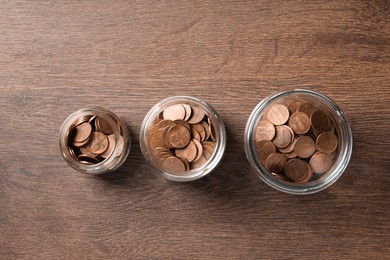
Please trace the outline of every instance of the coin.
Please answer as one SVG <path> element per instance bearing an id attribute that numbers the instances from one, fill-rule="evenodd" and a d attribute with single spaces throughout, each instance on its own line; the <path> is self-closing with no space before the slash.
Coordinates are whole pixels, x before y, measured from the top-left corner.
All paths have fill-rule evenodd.
<path id="1" fill-rule="evenodd" d="M 255 146 L 256 148 L 256 152 L 258 156 L 260 161 L 264 164 L 265 164 L 266 158 L 271 154 L 276 152 L 276 148 L 274 144 L 270 141 L 266 140 L 262 140 L 262 141 L 257 142 Z"/>
<path id="2" fill-rule="evenodd" d="M 182 160 L 177 157 L 173 156 L 170 156 L 163 161 L 162 166 L 164 168 L 169 172 L 174 173 L 181 173 L 186 171 L 186 167 Z"/>
<path id="3" fill-rule="evenodd" d="M 337 149 L 338 145 L 338 139 L 336 135 L 334 133 L 330 132 L 322 132 L 317 138 L 316 142 L 316 146 L 319 151 L 323 151 L 330 154 L 334 152 Z"/>
<path id="4" fill-rule="evenodd" d="M 198 151 L 196 144 L 192 141 L 190 141 L 188 145 L 186 147 L 179 149 L 175 149 L 175 155 L 183 158 L 187 160 L 188 162 L 192 162 L 197 156 Z"/>
<path id="5" fill-rule="evenodd" d="M 88 139 L 92 131 L 92 128 L 90 124 L 86 122 L 85 122 L 76 126 L 75 134 L 74 138 L 74 142 L 81 143 Z"/>
<path id="6" fill-rule="evenodd" d="M 206 121 L 202 121 L 201 123 L 206 132 L 206 135 L 205 140 L 208 140 L 210 137 L 210 133 L 211 135 L 210 131 L 209 127 L 210 127 L 208 123 Z"/>
<path id="7" fill-rule="evenodd" d="M 286 164 L 287 160 L 282 154 L 278 153 L 271 153 L 266 159 L 265 164 L 265 168 L 271 172 L 278 173 L 279 173 L 283 172 L 285 164 Z"/>
<path id="8" fill-rule="evenodd" d="M 305 102 L 307 103 L 303 103 L 298 107 L 297 111 L 300 112 L 302 112 L 309 116 L 310 118 L 312 114 L 316 111 L 317 111 L 317 109 L 313 104 L 309 103 Z"/>
<path id="9" fill-rule="evenodd" d="M 303 160 L 294 158 L 294 159 L 289 160 L 285 165 L 284 170 L 284 172 L 287 177 L 295 182 L 299 181 L 305 178 L 305 177 L 307 173 L 307 165 Z"/>
<path id="10" fill-rule="evenodd" d="M 307 182 L 312 178 L 313 174 L 311 168 L 307 164 L 306 162 L 307 169 L 305 177 L 300 180 L 296 181 L 296 183 L 305 183 Z"/>
<path id="11" fill-rule="evenodd" d="M 95 154 L 100 154 L 104 152 L 107 149 L 108 145 L 108 141 L 107 136 L 100 132 L 93 132 L 89 141 L 87 144 L 87 149 L 91 152 Z"/>
<path id="12" fill-rule="evenodd" d="M 203 153 L 203 147 L 201 143 L 199 143 L 201 142 L 195 139 L 193 139 L 192 142 L 196 145 L 197 149 L 197 155 L 194 159 L 194 161 L 195 161 L 199 160 Z"/>
<path id="13" fill-rule="evenodd" d="M 309 162 L 309 165 L 312 171 L 317 174 L 322 174 L 329 170 L 332 165 L 333 162 L 331 156 L 328 154 L 324 152 L 316 152 L 311 158 Z"/>
<path id="14" fill-rule="evenodd" d="M 153 149 L 164 146 L 168 147 L 163 141 L 163 132 L 161 131 L 155 131 L 154 134 L 153 132 L 149 138 L 149 146 L 151 150 L 155 150 Z"/>
<path id="15" fill-rule="evenodd" d="M 107 135 L 112 134 L 113 134 L 113 131 L 110 125 L 107 121 L 100 117 L 96 117 L 95 121 L 96 129 L 101 132 Z"/>
<path id="16" fill-rule="evenodd" d="M 202 154 L 199 159 L 190 163 L 190 168 L 193 169 L 199 168 L 203 166 L 207 161 L 207 160 Z"/>
<path id="17" fill-rule="evenodd" d="M 276 104 L 272 106 L 271 106 L 266 113 L 266 117 L 268 121 L 275 125 L 282 125 L 287 122 L 287 121 L 289 117 L 289 111 L 287 107 L 287 106 L 280 104 Z"/>
<path id="18" fill-rule="evenodd" d="M 275 134 L 275 129 L 274 125 L 270 122 L 265 120 L 261 120 L 257 125 L 255 135 L 255 139 L 258 143 L 258 141 L 267 140 L 271 140 L 274 138 Z"/>
<path id="19" fill-rule="evenodd" d="M 301 101 L 295 100 L 297 101 L 293 101 L 288 104 L 288 108 L 291 115 L 292 114 L 296 112 L 297 112 L 299 107 L 302 103 Z"/>
<path id="20" fill-rule="evenodd" d="M 297 134 L 304 134 L 309 131 L 309 130 L 311 126 L 311 122 L 309 116 L 302 112 L 297 112 L 293 114 L 292 114 L 289 119 L 288 122 L 289 127 Z"/>
<path id="21" fill-rule="evenodd" d="M 309 158 L 315 151 L 315 144 L 312 138 L 311 138 L 307 136 L 300 136 L 297 140 L 295 144 L 294 150 L 297 155 L 301 158 Z"/>
<path id="22" fill-rule="evenodd" d="M 206 131 L 202 125 L 203 124 L 197 123 L 199 124 L 193 124 L 192 123 L 191 128 L 195 129 L 199 134 L 201 143 L 202 142 L 205 141 L 206 137 Z"/>
<path id="23" fill-rule="evenodd" d="M 202 121 L 205 116 L 205 111 L 203 109 L 193 106 L 192 109 L 192 113 L 191 117 L 186 121 L 190 124 L 196 124 Z"/>
<path id="24" fill-rule="evenodd" d="M 285 125 L 279 125 L 275 127 L 276 131 L 275 138 L 274 136 L 273 142 L 277 148 L 283 148 L 289 145 L 293 140 L 293 132 L 290 127 L 289 127 Z"/>
<path id="25" fill-rule="evenodd" d="M 189 121 L 187 120 L 191 117 L 192 113 L 192 109 L 191 106 L 187 104 L 185 104 L 181 105 L 183 106 L 185 110 L 185 115 L 186 113 L 184 120 L 185 121 Z"/>
<path id="26" fill-rule="evenodd" d="M 164 109 L 163 114 L 164 119 L 168 119 L 173 121 L 176 120 L 182 120 L 184 119 L 186 115 L 186 111 L 182 104 L 177 104 L 167 107 L 168 108 Z"/>
<path id="27" fill-rule="evenodd" d="M 106 150 L 101 154 L 99 155 L 103 158 L 107 158 L 110 155 L 113 150 L 115 146 L 116 141 L 115 136 L 116 135 L 112 134 L 107 137 L 108 142 L 108 146 Z"/>
<path id="28" fill-rule="evenodd" d="M 319 110 L 318 110 L 314 112 L 311 117 L 311 124 L 314 130 L 315 130 L 321 133 L 326 131 L 329 130 L 330 126 L 330 122 L 328 117 L 323 111 Z"/>

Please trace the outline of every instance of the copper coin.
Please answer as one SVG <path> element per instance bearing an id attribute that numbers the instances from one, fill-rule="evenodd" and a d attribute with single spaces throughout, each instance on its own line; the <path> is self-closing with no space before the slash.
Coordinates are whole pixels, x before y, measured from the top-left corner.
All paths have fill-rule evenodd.
<path id="1" fill-rule="evenodd" d="M 210 141 L 206 141 L 202 143 L 204 149 L 208 150 L 210 153 L 214 153 L 213 152 L 215 148 L 215 144 L 216 146 L 215 142 Z"/>
<path id="2" fill-rule="evenodd" d="M 111 153 L 114 149 L 116 141 L 115 136 L 116 135 L 112 134 L 107 137 L 108 142 L 108 146 L 106 150 L 101 154 L 99 155 L 103 158 L 107 158 Z"/>
<path id="3" fill-rule="evenodd" d="M 174 123 L 176 124 L 180 124 L 184 126 L 190 131 L 191 131 L 191 127 L 186 121 L 182 120 L 175 120 Z"/>
<path id="4" fill-rule="evenodd" d="M 172 173 L 182 173 L 186 171 L 186 167 L 182 160 L 177 157 L 173 156 L 170 156 L 163 161 L 162 166 L 165 169 L 169 172 Z"/>
<path id="5" fill-rule="evenodd" d="M 196 130 L 197 129 L 191 128 L 191 132 L 192 138 L 197 140 L 200 141 L 201 141 L 201 137 L 200 133 Z"/>
<path id="6" fill-rule="evenodd" d="M 200 136 L 200 140 L 201 142 L 205 141 L 206 137 L 206 131 L 202 125 L 203 124 L 197 123 L 199 124 L 193 124 L 192 123 L 191 128 L 195 129 L 198 132 Z"/>
<path id="7" fill-rule="evenodd" d="M 75 134 L 74 138 L 74 142 L 78 142 L 79 143 L 83 142 L 88 139 L 88 138 L 91 134 L 92 130 L 92 128 L 90 124 L 86 122 L 85 122 L 76 126 Z"/>
<path id="8" fill-rule="evenodd" d="M 290 114 L 294 114 L 293 113 L 297 112 L 299 107 L 302 103 L 301 101 L 293 101 L 288 104 L 288 108 L 290 112 Z"/>
<path id="9" fill-rule="evenodd" d="M 95 157 L 89 157 L 89 156 L 85 154 L 81 154 L 77 157 L 80 163 L 89 164 L 95 164 L 101 162 Z"/>
<path id="10" fill-rule="evenodd" d="M 270 171 L 270 172 L 279 173 L 283 172 L 287 160 L 282 154 L 278 153 L 272 153 L 266 158 L 265 165 L 264 165 L 266 169 Z"/>
<path id="11" fill-rule="evenodd" d="M 297 138 L 294 138 L 294 139 L 287 147 L 278 149 L 279 151 L 280 152 L 284 154 L 293 152 L 294 150 Z"/>
<path id="12" fill-rule="evenodd" d="M 270 107 L 266 114 L 266 117 L 268 121 L 275 125 L 282 125 L 287 122 L 287 121 L 289 117 L 289 111 L 287 107 L 287 106 L 280 104 L 275 104 Z"/>
<path id="13" fill-rule="evenodd" d="M 318 131 L 319 132 L 323 132 L 327 131 L 330 127 L 330 122 L 328 117 L 323 111 L 319 110 L 318 110 L 314 112 L 311 117 L 311 124 L 314 130 Z"/>
<path id="14" fill-rule="evenodd" d="M 163 114 L 164 119 L 168 119 L 173 121 L 176 120 L 182 120 L 185 118 L 186 114 L 185 108 L 181 104 L 177 104 L 167 107 L 168 108 L 164 109 Z"/>
<path id="15" fill-rule="evenodd" d="M 256 143 L 255 147 L 257 155 L 258 155 L 260 162 L 264 164 L 266 160 L 267 157 L 271 154 L 276 152 L 276 148 L 274 144 L 270 141 L 266 140 L 262 140 L 262 141 Z"/>
<path id="16" fill-rule="evenodd" d="M 287 153 L 283 153 L 283 156 L 287 157 L 285 158 L 287 159 L 291 159 L 297 157 L 297 155 L 295 151 L 294 151 Z"/>
<path id="17" fill-rule="evenodd" d="M 69 147 L 68 148 L 69 154 L 74 158 L 72 159 L 78 160 L 78 159 L 74 151 L 74 150 Z"/>
<path id="18" fill-rule="evenodd" d="M 258 143 L 258 141 L 267 140 L 271 140 L 274 138 L 275 134 L 275 129 L 274 125 L 270 122 L 265 120 L 260 120 L 256 127 L 255 138 L 255 139 Z"/>
<path id="19" fill-rule="evenodd" d="M 205 147 L 203 147 L 203 151 L 202 155 L 207 159 L 205 160 L 209 160 L 211 158 L 212 154 L 209 150 L 205 149 Z"/>
<path id="20" fill-rule="evenodd" d="M 191 137 L 190 133 L 187 128 L 182 125 L 174 125 L 176 126 L 172 126 L 168 131 L 168 140 L 172 147 L 177 148 L 182 148 L 186 146 L 190 141 L 190 137 Z"/>
<path id="21" fill-rule="evenodd" d="M 298 157 L 303 158 L 309 158 L 315 151 L 316 150 L 314 141 L 313 140 L 313 139 L 307 136 L 299 136 L 296 142 L 294 150 Z"/>
<path id="22" fill-rule="evenodd" d="M 316 111 L 317 111 L 317 108 L 315 106 L 310 103 L 303 103 L 298 107 L 297 111 L 302 112 L 309 116 L 310 118 L 312 114 Z"/>
<path id="23" fill-rule="evenodd" d="M 324 152 L 316 152 L 311 158 L 309 162 L 309 165 L 311 169 L 314 173 L 321 174 L 322 174 L 328 171 L 331 167 L 333 162 L 331 156 L 328 154 Z"/>
<path id="24" fill-rule="evenodd" d="M 190 124 L 196 124 L 201 122 L 205 116 L 205 111 L 203 109 L 193 106 L 192 109 L 192 113 L 191 117 L 186 121 Z"/>
<path id="25" fill-rule="evenodd" d="M 96 154 L 100 154 L 104 152 L 107 149 L 108 145 L 108 141 L 107 136 L 100 132 L 93 132 L 91 135 L 91 137 L 87 145 L 88 150 L 93 153 Z"/>
<path id="26" fill-rule="evenodd" d="M 201 167 L 205 164 L 206 164 L 207 160 L 203 155 L 199 158 L 199 159 L 190 163 L 190 168 L 193 169 Z"/>
<path id="27" fill-rule="evenodd" d="M 305 113 L 301 112 L 296 112 L 290 116 L 288 123 L 289 127 L 297 134 L 304 134 L 308 132 L 310 130 L 311 124 L 310 118 Z"/>
<path id="28" fill-rule="evenodd" d="M 206 135 L 205 140 L 208 140 L 210 137 L 210 132 L 209 125 L 206 121 L 202 121 L 201 123 L 204 128 L 206 132 Z"/>
<path id="29" fill-rule="evenodd" d="M 298 183 L 305 183 L 307 182 L 312 178 L 313 174 L 311 168 L 310 169 L 309 165 L 306 164 L 307 168 L 306 174 L 305 177 L 298 181 L 295 182 Z"/>
<path id="30" fill-rule="evenodd" d="M 188 145 L 186 147 L 179 149 L 175 149 L 175 155 L 186 159 L 188 162 L 192 162 L 197 156 L 197 147 L 193 141 L 190 141 Z"/>
<path id="31" fill-rule="evenodd" d="M 158 122 L 156 126 L 157 128 L 158 129 L 162 131 L 166 128 L 175 125 L 174 121 L 170 120 L 160 120 L 162 121 Z"/>
<path id="32" fill-rule="evenodd" d="M 338 145 L 338 139 L 336 135 L 334 133 L 330 132 L 322 132 L 318 137 L 316 141 L 316 146 L 319 151 L 323 151 L 330 154 L 332 153 L 337 149 Z"/>
<path id="33" fill-rule="evenodd" d="M 87 147 L 85 146 L 83 146 L 79 148 L 80 154 L 83 154 L 89 157 L 96 157 L 97 155 L 89 151 Z"/>
<path id="34" fill-rule="evenodd" d="M 196 145 L 197 149 L 197 155 L 194 159 L 194 161 L 195 161 L 199 160 L 203 153 L 203 147 L 202 145 L 198 140 L 194 139 L 191 141 Z"/>
<path id="35" fill-rule="evenodd" d="M 216 140 L 216 135 L 215 130 L 213 126 L 212 122 L 210 118 L 208 118 L 209 129 L 210 135 L 210 139 L 214 141 Z"/>
<path id="36" fill-rule="evenodd" d="M 96 129 L 101 132 L 108 135 L 111 134 L 113 134 L 113 131 L 109 123 L 104 119 L 100 117 L 96 117 L 95 121 Z"/>
<path id="37" fill-rule="evenodd" d="M 277 126 L 275 127 L 276 131 L 275 138 L 274 136 L 273 142 L 277 148 L 283 148 L 289 145 L 293 140 L 293 132 L 291 128 L 285 125 L 280 125 L 282 126 Z"/>
<path id="38" fill-rule="evenodd" d="M 271 172 L 272 175 L 277 178 L 284 181 L 290 181 L 287 177 L 281 174 L 279 174 Z"/>
<path id="39" fill-rule="evenodd" d="M 117 144 L 117 148 L 118 146 L 116 156 L 118 156 L 122 154 L 124 147 L 124 140 L 122 136 L 120 134 L 118 137 L 118 140 L 116 140 Z"/>
<path id="40" fill-rule="evenodd" d="M 187 120 L 191 117 L 192 113 L 192 109 L 191 106 L 187 104 L 183 104 L 183 106 L 185 110 L 185 114 L 186 114 L 184 119 L 182 120 L 187 121 L 189 121 Z"/>
<path id="41" fill-rule="evenodd" d="M 285 165 L 284 170 L 285 175 L 290 179 L 296 182 L 297 181 L 299 181 L 305 178 L 307 171 L 307 165 L 303 160 L 294 158 L 294 159 L 289 160 Z"/>
<path id="42" fill-rule="evenodd" d="M 84 115 L 86 116 L 79 117 L 74 123 L 75 126 L 77 126 L 81 124 L 89 121 L 93 116 L 94 115 Z"/>
<path id="43" fill-rule="evenodd" d="M 184 158 L 180 157 L 177 157 L 184 163 L 185 167 L 185 171 L 189 171 L 190 170 L 190 166 L 188 161 Z"/>
<path id="44" fill-rule="evenodd" d="M 167 147 L 167 146 L 163 141 L 163 132 L 161 131 L 155 131 L 154 134 L 153 132 L 149 138 L 149 146 L 151 150 L 153 150 L 158 147 Z"/>
<path id="45" fill-rule="evenodd" d="M 85 145 L 89 142 L 89 138 L 88 137 L 85 141 L 81 142 L 73 142 L 73 146 L 77 147 L 81 147 Z"/>

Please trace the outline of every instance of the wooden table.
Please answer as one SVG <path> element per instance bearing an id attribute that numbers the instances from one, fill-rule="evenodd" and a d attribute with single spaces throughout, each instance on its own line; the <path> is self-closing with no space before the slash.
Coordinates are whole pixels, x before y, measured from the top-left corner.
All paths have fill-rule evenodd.
<path id="1" fill-rule="evenodd" d="M 390 5 L 389 1 L 148 1 L 19 1 L 0 2 L 0 148 L 0 259 L 51 259 L 275 259 L 288 258 L 317 259 L 390 259 L 389 155 L 390 149 Z M 243 137 L 246 122 L 254 106 L 267 95 L 296 88 L 316 90 L 332 98 L 344 111 L 351 125 L 354 138 L 354 151 L 347 170 L 332 187 L 315 195 L 299 196 L 284 194 L 269 187 L 256 176 L 246 160 Z M 139 131 L 142 120 L 151 107 L 160 100 L 173 95 L 192 95 L 208 101 L 220 114 L 226 124 L 228 140 L 225 156 L 219 168 L 204 178 L 190 183 L 169 182 L 157 175 L 145 161 L 139 147 Z M 133 141 L 130 154 L 125 164 L 112 174 L 99 177 L 81 174 L 74 170 L 61 158 L 58 142 L 60 124 L 76 109 L 98 104 L 119 114 L 130 127 Z"/>

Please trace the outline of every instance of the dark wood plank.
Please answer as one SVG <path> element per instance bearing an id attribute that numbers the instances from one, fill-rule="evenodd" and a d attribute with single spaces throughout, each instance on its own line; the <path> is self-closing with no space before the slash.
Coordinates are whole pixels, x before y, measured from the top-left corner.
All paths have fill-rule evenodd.
<path id="1" fill-rule="evenodd" d="M 390 97 L 390 1 L 179 1 L 31 1 L 19 0 L 0 2 L 0 148 L 0 259 L 158 258 L 242 259 L 293 258 L 313 259 L 355 258 L 384 259 L 390 256 L 389 157 Z M 329 189 L 311 196 L 291 196 L 272 189 L 258 179 L 246 160 L 243 145 L 244 128 L 248 117 L 255 105 L 267 95 L 295 88 L 317 90 L 331 97 L 342 107 L 350 122 L 354 137 L 354 150 L 350 164 L 343 176 Z M 189 183 L 168 182 L 156 175 L 143 159 L 138 142 L 139 128 L 146 113 L 159 100 L 172 95 L 192 95 L 208 100 L 219 112 L 227 126 L 228 142 L 225 158 L 218 169 L 201 180 Z M 101 177 L 83 175 L 70 168 L 61 157 L 58 145 L 58 131 L 62 122 L 71 112 L 89 105 L 101 105 L 122 116 L 131 129 L 133 144 L 129 158 L 122 167 L 113 174 Z"/>

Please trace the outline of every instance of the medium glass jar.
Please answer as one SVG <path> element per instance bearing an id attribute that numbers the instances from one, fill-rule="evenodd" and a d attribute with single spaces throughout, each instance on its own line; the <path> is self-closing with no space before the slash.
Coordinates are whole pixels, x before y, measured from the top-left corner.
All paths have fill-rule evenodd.
<path id="1" fill-rule="evenodd" d="M 226 133 L 223 121 L 212 106 L 206 102 L 197 98 L 186 96 L 173 96 L 159 102 L 148 112 L 143 121 L 140 132 L 140 142 L 141 150 L 145 158 L 157 172 L 167 179 L 174 181 L 190 181 L 198 179 L 206 175 L 216 168 L 223 156 L 226 144 Z"/>
<path id="2" fill-rule="evenodd" d="M 126 124 L 117 116 L 112 112 L 106 109 L 99 107 L 92 107 L 90 108 L 83 108 L 73 113 L 67 117 L 60 128 L 59 139 L 60 149 L 63 157 L 69 165 L 81 173 L 96 174 L 101 174 L 110 172 L 118 168 L 126 159 L 129 153 L 131 144 L 131 138 Z"/>
<path id="3" fill-rule="evenodd" d="M 336 103 L 329 98 L 315 91 L 303 90 L 298 89 L 292 91 L 282 92 L 263 99 L 255 108 L 252 112 L 249 118 L 246 126 L 244 139 L 246 155 L 248 160 L 258 176 L 268 185 L 280 191 L 292 194 L 310 194 L 318 192 L 325 189 L 334 183 L 342 174 L 346 168 L 351 157 L 353 141 L 351 129 L 345 116 Z M 313 122 L 314 111 L 320 110 L 329 117 L 329 128 L 330 135 L 334 134 L 337 138 L 335 142 L 337 149 L 333 149 L 332 156 L 333 160 L 330 164 L 326 171 L 320 174 L 313 174 L 309 180 L 301 183 L 292 181 L 283 175 L 276 174 L 270 170 L 261 158 L 258 152 L 259 147 L 256 138 L 261 137 L 266 138 L 267 135 L 272 136 L 274 130 L 268 126 L 268 122 L 263 123 L 259 134 L 259 121 L 276 121 L 282 117 L 283 111 L 271 111 L 271 120 L 267 120 L 270 116 L 268 111 L 273 107 L 278 106 L 282 104 L 287 106 L 287 114 L 292 115 L 291 111 L 297 103 L 304 104 L 301 110 L 310 116 L 307 117 Z M 311 129 L 313 138 L 318 138 L 317 130 L 311 126 Z M 320 167 L 325 166 L 323 162 L 317 160 L 315 166 Z M 309 166 L 309 159 L 294 160 L 297 161 L 306 161 L 307 166 Z M 315 148 L 309 154 L 322 152 Z M 295 138 L 302 136 L 307 139 L 309 136 L 299 135 L 297 133 Z M 284 150 L 276 148 L 276 153 Z M 287 153 L 285 157 L 289 157 L 292 153 Z M 266 133 L 267 129 L 273 130 Z M 272 142 L 277 144 L 274 138 Z M 325 141 L 325 147 L 329 145 Z M 297 170 L 293 166 L 292 171 Z M 301 128 L 305 126 L 299 124 Z M 290 124 L 291 116 L 288 122 Z M 290 152 L 294 151 L 286 149 Z M 316 118 L 320 113 L 317 113 Z M 317 128 L 323 127 L 321 125 Z"/>

